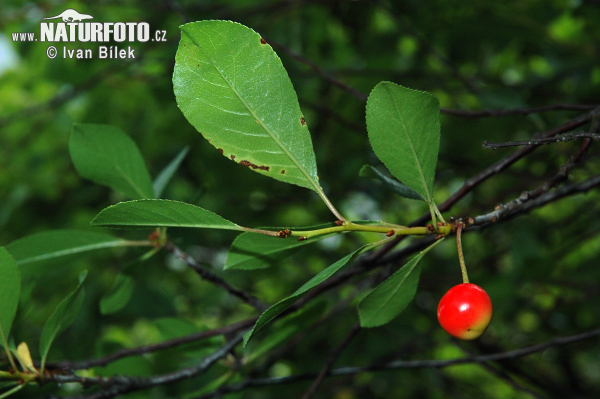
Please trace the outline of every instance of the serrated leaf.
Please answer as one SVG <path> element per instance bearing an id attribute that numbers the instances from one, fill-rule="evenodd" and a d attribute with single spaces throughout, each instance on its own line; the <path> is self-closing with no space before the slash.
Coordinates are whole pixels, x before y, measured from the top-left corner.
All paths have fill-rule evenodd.
<path id="1" fill-rule="evenodd" d="M 117 127 L 108 125 L 90 124 L 74 124 L 69 143 L 69 149 L 72 160 L 78 172 L 81 176 L 107 186 L 128 196 L 133 199 L 144 198 L 154 198 L 154 192 L 150 176 L 143 159 L 134 141 Z"/>
<path id="2" fill-rule="evenodd" d="M 199 21 L 181 26 L 182 36 L 177 52 L 173 78 L 175 96 L 181 110 L 190 123 L 226 157 L 257 172 L 284 182 L 295 184 L 322 193 L 318 180 L 315 157 L 309 132 L 299 106 L 296 93 L 280 59 L 258 33 L 240 24 L 228 21 Z"/>
<path id="3" fill-rule="evenodd" d="M 375 327 L 383 325 L 391 321 L 402 312 L 415 296 L 420 276 L 420 268 L 419 263 L 425 254 L 442 240 L 438 240 L 413 258 L 395 273 L 374 289 L 365 297 L 361 301 L 358 305 L 358 310 L 361 327 Z"/>
<path id="4" fill-rule="evenodd" d="M 47 356 L 53 341 L 59 333 L 63 331 L 73 323 L 83 303 L 84 293 L 82 286 L 87 276 L 87 271 L 80 273 L 79 282 L 75 289 L 61 301 L 44 325 L 40 338 L 41 371 L 43 371 Z"/>
<path id="5" fill-rule="evenodd" d="M 439 112 L 439 101 L 430 93 L 414 90 L 389 82 L 381 82 L 371 92 L 368 99 L 366 109 L 366 118 L 368 134 L 371 145 L 375 153 L 393 175 L 404 184 L 410 187 L 426 199 L 429 203 L 433 203 L 432 195 L 434 178 L 439 148 L 440 135 Z"/>
<path id="6" fill-rule="evenodd" d="M 174 174 L 177 170 L 187 154 L 189 150 L 189 147 L 185 147 L 184 149 L 180 151 L 176 157 L 163 169 L 155 179 L 153 183 L 153 190 L 155 194 L 156 198 L 160 198 L 165 188 L 170 181 Z"/>
<path id="7" fill-rule="evenodd" d="M 369 177 L 379 181 L 394 192 L 402 197 L 410 199 L 423 200 L 424 202 L 425 198 L 424 197 L 411 188 L 400 182 L 387 176 L 376 168 L 370 165 L 365 165 L 360 169 L 359 175 L 363 177 Z"/>
<path id="8" fill-rule="evenodd" d="M 117 278 L 112 291 L 108 294 L 102 297 L 100 301 L 100 311 L 102 315 L 107 315 L 115 313 L 122 309 L 127 303 L 131 297 L 134 289 L 135 281 L 129 276 L 121 273 Z"/>
<path id="9" fill-rule="evenodd" d="M 0 247 L 0 343 L 6 348 L 8 348 L 8 339 L 16 313 L 19 301 L 19 297 L 21 288 L 21 279 L 19 270 L 15 261 L 11 255 L 4 247 Z"/>
<path id="10" fill-rule="evenodd" d="M 78 230 L 52 230 L 44 232 L 38 233 L 27 236 L 14 241 L 5 247 L 14 257 L 18 266 L 30 265 L 34 264 L 38 265 L 53 261 L 63 257 L 81 254 L 85 252 L 117 247 L 128 246 L 129 242 L 120 238 L 115 237 L 108 234 Z"/>
<path id="11" fill-rule="evenodd" d="M 194 205 L 177 201 L 156 199 L 154 200 L 137 200 L 119 203 L 104 209 L 91 222 L 92 226 L 98 226 L 116 228 L 140 228 L 173 227 L 203 228 L 233 230 L 244 230 L 239 226 L 210 211 Z"/>
<path id="12" fill-rule="evenodd" d="M 326 268 L 305 283 L 292 294 L 273 305 L 261 314 L 255 325 L 251 331 L 244 336 L 244 346 L 259 331 L 299 299 L 312 289 L 326 280 L 343 268 L 355 257 L 371 245 L 365 245 L 342 258 Z"/>

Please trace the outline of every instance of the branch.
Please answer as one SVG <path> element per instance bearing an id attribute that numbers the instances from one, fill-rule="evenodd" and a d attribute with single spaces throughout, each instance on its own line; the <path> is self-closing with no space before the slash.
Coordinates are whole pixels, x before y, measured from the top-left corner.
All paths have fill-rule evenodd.
<path id="1" fill-rule="evenodd" d="M 288 314 L 302 307 L 306 303 L 321 294 L 355 277 L 383 264 L 396 263 L 416 252 L 422 250 L 431 244 L 435 238 L 431 236 L 414 242 L 408 246 L 387 256 L 385 255 L 394 248 L 389 244 L 369 255 L 358 259 L 352 268 L 344 272 L 335 275 L 316 287 L 287 310 L 284 314 Z M 493 222 L 505 221 L 519 214 L 523 214 L 552 202 L 563 198 L 567 196 L 585 192 L 600 185 L 600 175 L 580 183 L 566 186 L 523 203 L 518 206 L 508 204 L 504 207 L 493 212 L 468 219 L 469 225 L 479 225 L 483 228 Z M 395 240 L 391 243 L 396 243 L 401 240 Z M 406 237 L 397 237 L 401 239 Z"/>
<path id="2" fill-rule="evenodd" d="M 533 139 L 521 141 L 511 141 L 503 143 L 490 143 L 484 140 L 483 149 L 492 149 L 494 150 L 498 148 L 519 146 L 532 145 L 538 145 L 572 141 L 579 139 L 585 139 L 600 140 L 600 134 L 582 131 L 573 133 L 569 133 L 559 136 Z"/>
<path id="3" fill-rule="evenodd" d="M 106 356 L 99 358 L 81 361 L 64 361 L 57 363 L 47 363 L 46 368 L 50 370 L 54 369 L 69 370 L 79 370 L 106 365 L 122 358 L 133 356 L 146 354 L 195 342 L 212 337 L 220 335 L 228 335 L 250 327 L 256 322 L 257 318 L 253 318 L 231 324 L 227 326 L 211 330 L 200 332 L 154 344 L 127 349 L 123 349 Z"/>
<path id="4" fill-rule="evenodd" d="M 442 212 L 446 211 L 475 188 L 489 178 L 503 171 L 519 160 L 535 150 L 539 146 L 535 145 L 528 145 L 520 149 L 507 156 L 465 181 L 462 187 L 442 203 L 439 208 Z M 552 137 L 572 130 L 582 126 L 587 123 L 600 114 L 600 106 L 591 111 L 574 118 L 555 128 L 538 135 L 538 137 Z M 420 224 L 425 222 L 429 216 L 424 214 L 422 217 L 414 222 Z"/>
<path id="5" fill-rule="evenodd" d="M 486 117 L 501 117 L 515 115 L 528 115 L 534 113 L 538 113 L 546 111 L 565 110 L 573 110 L 584 111 L 593 109 L 599 107 L 599 105 L 567 104 L 560 103 L 556 104 L 543 106 L 516 108 L 502 109 L 489 109 L 477 111 L 462 110 L 443 108 L 439 111 L 448 115 L 471 119 Z"/>
<path id="6" fill-rule="evenodd" d="M 530 211 L 567 196 L 586 192 L 592 189 L 600 186 L 600 174 L 583 182 L 562 187 L 554 191 L 548 192 L 532 200 L 518 198 L 511 201 L 505 205 L 500 206 L 492 212 L 472 218 L 469 218 L 468 223 L 471 225 L 480 225 L 497 222 L 501 220 L 505 220 Z"/>
<path id="7" fill-rule="evenodd" d="M 475 111 L 445 108 L 440 108 L 440 112 L 448 115 L 453 116 L 471 119 L 486 117 L 501 117 L 513 115 L 526 115 L 548 111 L 564 110 L 581 111 L 593 110 L 600 107 L 600 105 L 572 104 L 559 103 L 550 105 L 529 107 L 502 109 L 490 109 Z M 362 101 L 367 101 L 368 95 L 359 90 L 342 82 L 330 73 L 321 68 L 313 62 L 302 55 L 295 52 L 288 47 L 269 38 L 263 37 L 271 46 L 286 53 L 293 59 L 307 66 L 327 81 L 358 99 Z M 413 35 L 427 46 L 430 52 L 440 59 L 443 63 L 447 65 L 451 71 L 455 72 L 452 66 L 444 57 L 422 40 L 415 31 L 407 29 L 411 35 Z M 459 76 L 460 80 L 469 82 L 464 78 Z M 471 87 L 471 83 L 466 83 L 467 87 Z"/>
<path id="8" fill-rule="evenodd" d="M 230 293 L 256 309 L 261 313 L 268 308 L 262 301 L 242 290 L 236 288 L 232 286 L 220 277 L 203 267 L 192 257 L 188 254 L 184 252 L 173 243 L 169 241 L 165 244 L 164 248 L 169 252 L 170 252 L 176 257 L 181 259 L 198 274 L 201 278 L 226 289 Z"/>
<path id="9" fill-rule="evenodd" d="M 330 372 L 333 365 L 338 358 L 341 354 L 353 340 L 361 328 L 359 324 L 356 324 L 350 331 L 341 343 L 335 348 L 331 352 L 324 365 L 311 385 L 307 391 L 302 397 L 302 399 L 310 399 L 316 391 L 325 378 Z"/>
<path id="10" fill-rule="evenodd" d="M 147 389 L 161 385 L 165 385 L 195 377 L 206 371 L 219 360 L 224 357 L 236 346 L 241 342 L 246 331 L 238 334 L 223 346 L 197 364 L 190 367 L 181 369 L 174 372 L 164 374 L 150 377 L 132 377 L 124 376 L 102 377 L 83 377 L 75 375 L 66 375 L 68 376 L 54 375 L 45 379 L 45 381 L 53 381 L 59 383 L 79 383 L 85 386 L 91 386 L 95 385 L 104 388 L 104 390 L 87 395 L 73 396 L 69 399 L 103 399 L 115 397 L 119 395 L 135 391 Z M 58 399 L 59 397 L 51 396 L 50 399 Z"/>
<path id="11" fill-rule="evenodd" d="M 288 54 L 293 59 L 307 66 L 313 70 L 323 78 L 339 88 L 349 93 L 361 101 L 367 101 L 367 95 L 352 87 L 342 82 L 329 73 L 318 66 L 313 62 L 301 55 L 295 52 L 285 45 L 278 43 L 267 37 L 263 37 L 271 46 L 281 50 Z"/>
<path id="12" fill-rule="evenodd" d="M 506 361 L 513 360 L 544 351 L 549 348 L 567 345 L 600 336 L 600 328 L 589 332 L 553 339 L 543 343 L 505 352 L 485 355 L 470 356 L 446 360 L 421 360 L 411 361 L 399 360 L 386 363 L 366 366 L 342 367 L 331 370 L 326 376 L 340 376 L 355 375 L 367 372 L 406 369 L 429 368 L 442 368 L 464 364 L 484 364 L 489 362 Z M 308 373 L 283 377 L 268 378 L 247 380 L 240 383 L 222 387 L 218 390 L 192 399 L 200 399 L 219 398 L 228 393 L 237 392 L 254 387 L 288 384 L 315 378 L 318 373 Z"/>

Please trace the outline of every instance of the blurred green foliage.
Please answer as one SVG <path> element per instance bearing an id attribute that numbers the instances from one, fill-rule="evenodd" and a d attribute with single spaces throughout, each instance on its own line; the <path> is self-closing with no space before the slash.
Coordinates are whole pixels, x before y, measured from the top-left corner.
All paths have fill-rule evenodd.
<path id="1" fill-rule="evenodd" d="M 53 229 L 90 229 L 89 222 L 103 208 L 125 198 L 78 176 L 67 152 L 72 123 L 113 124 L 129 134 L 139 147 L 153 178 L 187 145 L 191 149 L 162 197 L 194 203 L 245 226 L 303 226 L 330 221 L 329 211 L 311 191 L 277 182 L 227 161 L 192 128 L 176 106 L 171 80 L 180 23 L 208 19 L 229 19 L 245 24 L 286 49 L 274 45 L 296 89 L 313 140 L 321 184 L 341 212 L 351 218 L 377 219 L 406 224 L 427 211 L 425 203 L 401 199 L 358 173 L 364 164 L 377 162 L 368 145 L 364 119 L 364 102 L 338 87 L 289 54 L 298 53 L 344 83 L 366 94 L 382 79 L 436 94 L 443 107 L 469 110 L 546 105 L 558 103 L 598 104 L 600 7 L 595 1 L 575 0 L 489 2 L 472 0 L 460 3 L 441 1 L 158 1 L 3 1 L 0 5 L 0 66 L 13 55 L 15 62 L 0 71 L 0 246 L 24 236 Z M 464 247 L 471 280 L 486 288 L 495 305 L 493 325 L 479 342 L 457 345 L 436 325 L 435 310 L 442 293 L 461 280 L 455 247 L 449 239 L 423 258 L 418 297 L 392 324 L 360 331 L 335 365 L 369 365 L 391 360 L 439 359 L 510 350 L 599 327 L 600 311 L 599 195 L 597 190 L 556 202 L 515 220 L 464 235 Z M 145 262 L 137 261 L 144 251 L 118 249 L 46 267 L 24 267 L 21 303 L 13 328 L 15 340 L 28 342 L 35 359 L 43 324 L 61 300 L 74 288 L 81 270 L 88 269 L 85 303 L 74 325 L 57 338 L 47 361 L 82 360 L 171 338 L 175 334 L 214 328 L 257 315 L 253 309 L 201 279 L 178 260 L 161 252 Z M 409 369 L 330 378 L 323 383 L 318 395 L 333 398 L 531 398 L 522 386 L 551 398 L 600 396 L 600 348 L 596 339 L 493 365 L 468 365 L 439 369 Z M 181 248 L 237 286 L 272 304 L 291 293 L 310 277 L 366 241 L 357 233 L 310 246 L 274 267 L 262 271 L 222 270 L 234 232 L 173 229 L 169 234 Z M 442 135 L 435 187 L 436 202 L 441 203 L 467 179 L 512 150 L 481 150 L 483 140 L 494 142 L 525 139 L 578 115 L 577 111 L 555 111 L 523 116 L 471 119 L 441 116 Z M 96 21 L 144 21 L 167 33 L 167 42 L 134 43 L 136 60 L 72 60 L 46 57 L 47 42 L 12 42 L 12 32 L 38 32 L 40 18 L 56 15 L 69 7 L 93 16 Z M 319 306 L 296 322 L 309 330 L 271 349 L 241 371 L 263 377 L 316 372 L 358 319 L 355 307 L 336 308 L 339 301 L 351 301 L 369 284 L 370 274 L 321 296 Z M 545 146 L 472 191 L 447 214 L 461 218 L 486 213 L 553 177 L 581 143 L 574 142 Z M 148 375 L 174 370 L 195 361 L 224 342 L 219 338 L 146 356 L 126 358 L 94 373 Z M 133 398 L 177 398 L 219 379 L 228 370 L 222 363 L 198 379 L 127 396 Z M 112 293 L 119 274 L 123 272 L 136 281 L 130 301 L 118 312 L 102 315 L 99 301 Z M 600 172 L 597 143 L 568 181 L 582 181 Z M 16 397 L 42 397 L 51 392 L 65 395 L 74 392 L 69 385 L 27 389 Z M 226 397 L 281 397 L 281 387 L 269 387 Z M 299 398 L 311 383 L 285 385 L 286 396 Z M 262 332 L 259 341 L 286 327 L 283 320 Z M 142 240 L 149 232 L 118 231 L 119 236 Z M 330 317 L 311 324 L 325 313 Z"/>

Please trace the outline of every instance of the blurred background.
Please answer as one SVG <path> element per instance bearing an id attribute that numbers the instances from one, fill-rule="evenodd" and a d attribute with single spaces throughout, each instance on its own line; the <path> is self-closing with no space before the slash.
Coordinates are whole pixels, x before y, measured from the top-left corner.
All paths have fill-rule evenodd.
<path id="1" fill-rule="evenodd" d="M 136 141 L 154 177 L 185 147 L 190 151 L 163 197 L 194 203 L 245 226 L 303 226 L 330 221 L 330 213 L 313 192 L 266 178 L 223 158 L 185 119 L 175 104 L 171 79 L 181 23 L 208 19 L 236 20 L 262 34 L 278 53 L 293 83 L 313 139 L 321 183 L 336 206 L 346 217 L 407 224 L 428 210 L 424 203 L 403 199 L 357 173 L 364 164 L 378 165 L 367 139 L 364 117 L 365 96 L 382 79 L 435 94 L 444 108 L 467 110 L 514 108 L 561 104 L 599 105 L 600 3 L 594 0 L 466 1 L 345 1 L 341 0 L 207 1 L 3 1 L 0 5 L 0 246 L 30 234 L 55 229 L 90 229 L 89 222 L 101 209 L 126 198 L 78 176 L 68 154 L 68 141 L 72 123 L 100 123 L 118 126 Z M 435 310 L 442 293 L 461 281 L 455 246 L 449 239 L 425 257 L 418 295 L 405 312 L 385 327 L 360 331 L 335 364 L 361 366 L 393 360 L 443 359 L 507 351 L 600 327 L 600 255 L 598 189 L 553 203 L 530 214 L 464 236 L 463 244 L 472 282 L 484 286 L 495 302 L 494 321 L 485 336 L 475 343 L 457 344 L 436 325 Z M 161 253 L 144 262 L 138 262 L 142 249 L 99 253 L 55 264 L 23 270 L 23 295 L 13 334 L 35 351 L 42 326 L 58 302 L 74 287 L 80 270 L 88 269 L 86 302 L 75 325 L 60 337 L 50 353 L 51 361 L 87 359 L 203 329 L 215 328 L 256 315 L 254 310 L 196 275 L 177 260 Z M 315 398 L 588 398 L 600 396 L 600 346 L 597 338 L 500 363 L 376 372 L 326 379 Z M 515 150 L 482 150 L 483 141 L 525 140 L 586 112 L 570 109 L 501 117 L 465 118 L 444 114 L 434 197 L 440 204 L 469 178 Z M 357 234 L 324 241 L 262 272 L 221 272 L 233 232 L 171 230 L 169 236 L 204 265 L 269 304 L 287 296 L 318 271 L 375 237 Z M 303 321 L 310 330 L 265 349 L 249 364 L 247 373 L 259 377 L 287 376 L 317 371 L 358 319 L 353 302 L 368 287 L 374 275 L 366 274 L 321 296 L 307 307 Z M 152 30 L 165 30 L 167 41 L 119 44 L 135 48 L 135 59 L 67 59 L 45 55 L 50 43 L 14 41 L 13 32 L 39 32 L 41 18 L 54 16 L 69 8 L 92 15 L 97 22 L 148 22 Z M 580 141 L 544 146 L 478 187 L 445 214 L 456 218 L 481 215 L 545 183 L 577 151 Z M 148 375 L 174 370 L 196 360 L 216 343 L 210 342 L 122 360 L 94 373 Z M 184 398 L 225 374 L 226 366 L 221 364 L 200 379 L 126 396 L 133 398 Z M 136 283 L 125 306 L 108 314 L 100 312 L 98 303 L 113 291 L 117 276 L 125 271 Z M 586 157 L 568 178 L 577 183 L 600 173 L 599 143 L 593 143 Z M 226 398 L 281 398 L 281 387 L 246 390 Z M 20 394 L 24 398 L 77 392 L 77 388 L 50 386 Z M 286 397 L 301 397 L 311 382 L 285 385 Z M 102 43 L 57 43 L 57 47 L 97 49 Z M 120 236 L 142 239 L 150 232 L 117 231 Z M 259 342 L 269 342 L 268 331 Z"/>

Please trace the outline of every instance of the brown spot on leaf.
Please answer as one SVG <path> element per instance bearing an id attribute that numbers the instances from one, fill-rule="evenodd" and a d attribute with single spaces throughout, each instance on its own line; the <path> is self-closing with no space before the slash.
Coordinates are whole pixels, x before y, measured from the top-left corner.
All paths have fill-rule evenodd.
<path id="1" fill-rule="evenodd" d="M 245 160 L 243 160 L 239 162 L 240 165 L 251 168 L 255 170 L 260 170 L 269 171 L 271 167 L 267 166 L 261 165 L 260 166 L 250 162 L 251 161 Z"/>
<path id="2" fill-rule="evenodd" d="M 303 117 L 301 117 L 300 120 L 302 126 L 305 126 L 306 124 L 305 118 Z"/>
<path id="3" fill-rule="evenodd" d="M 261 44 L 266 44 L 267 43 L 265 39 L 263 38 L 260 39 Z"/>
<path id="4" fill-rule="evenodd" d="M 224 152 L 222 148 L 218 148 L 218 150 L 222 155 Z"/>
<path id="5" fill-rule="evenodd" d="M 230 155 L 231 160 L 235 161 L 236 156 L 232 154 L 233 155 Z"/>
<path id="6" fill-rule="evenodd" d="M 287 172 L 285 170 L 281 170 L 281 174 L 285 174 Z"/>

